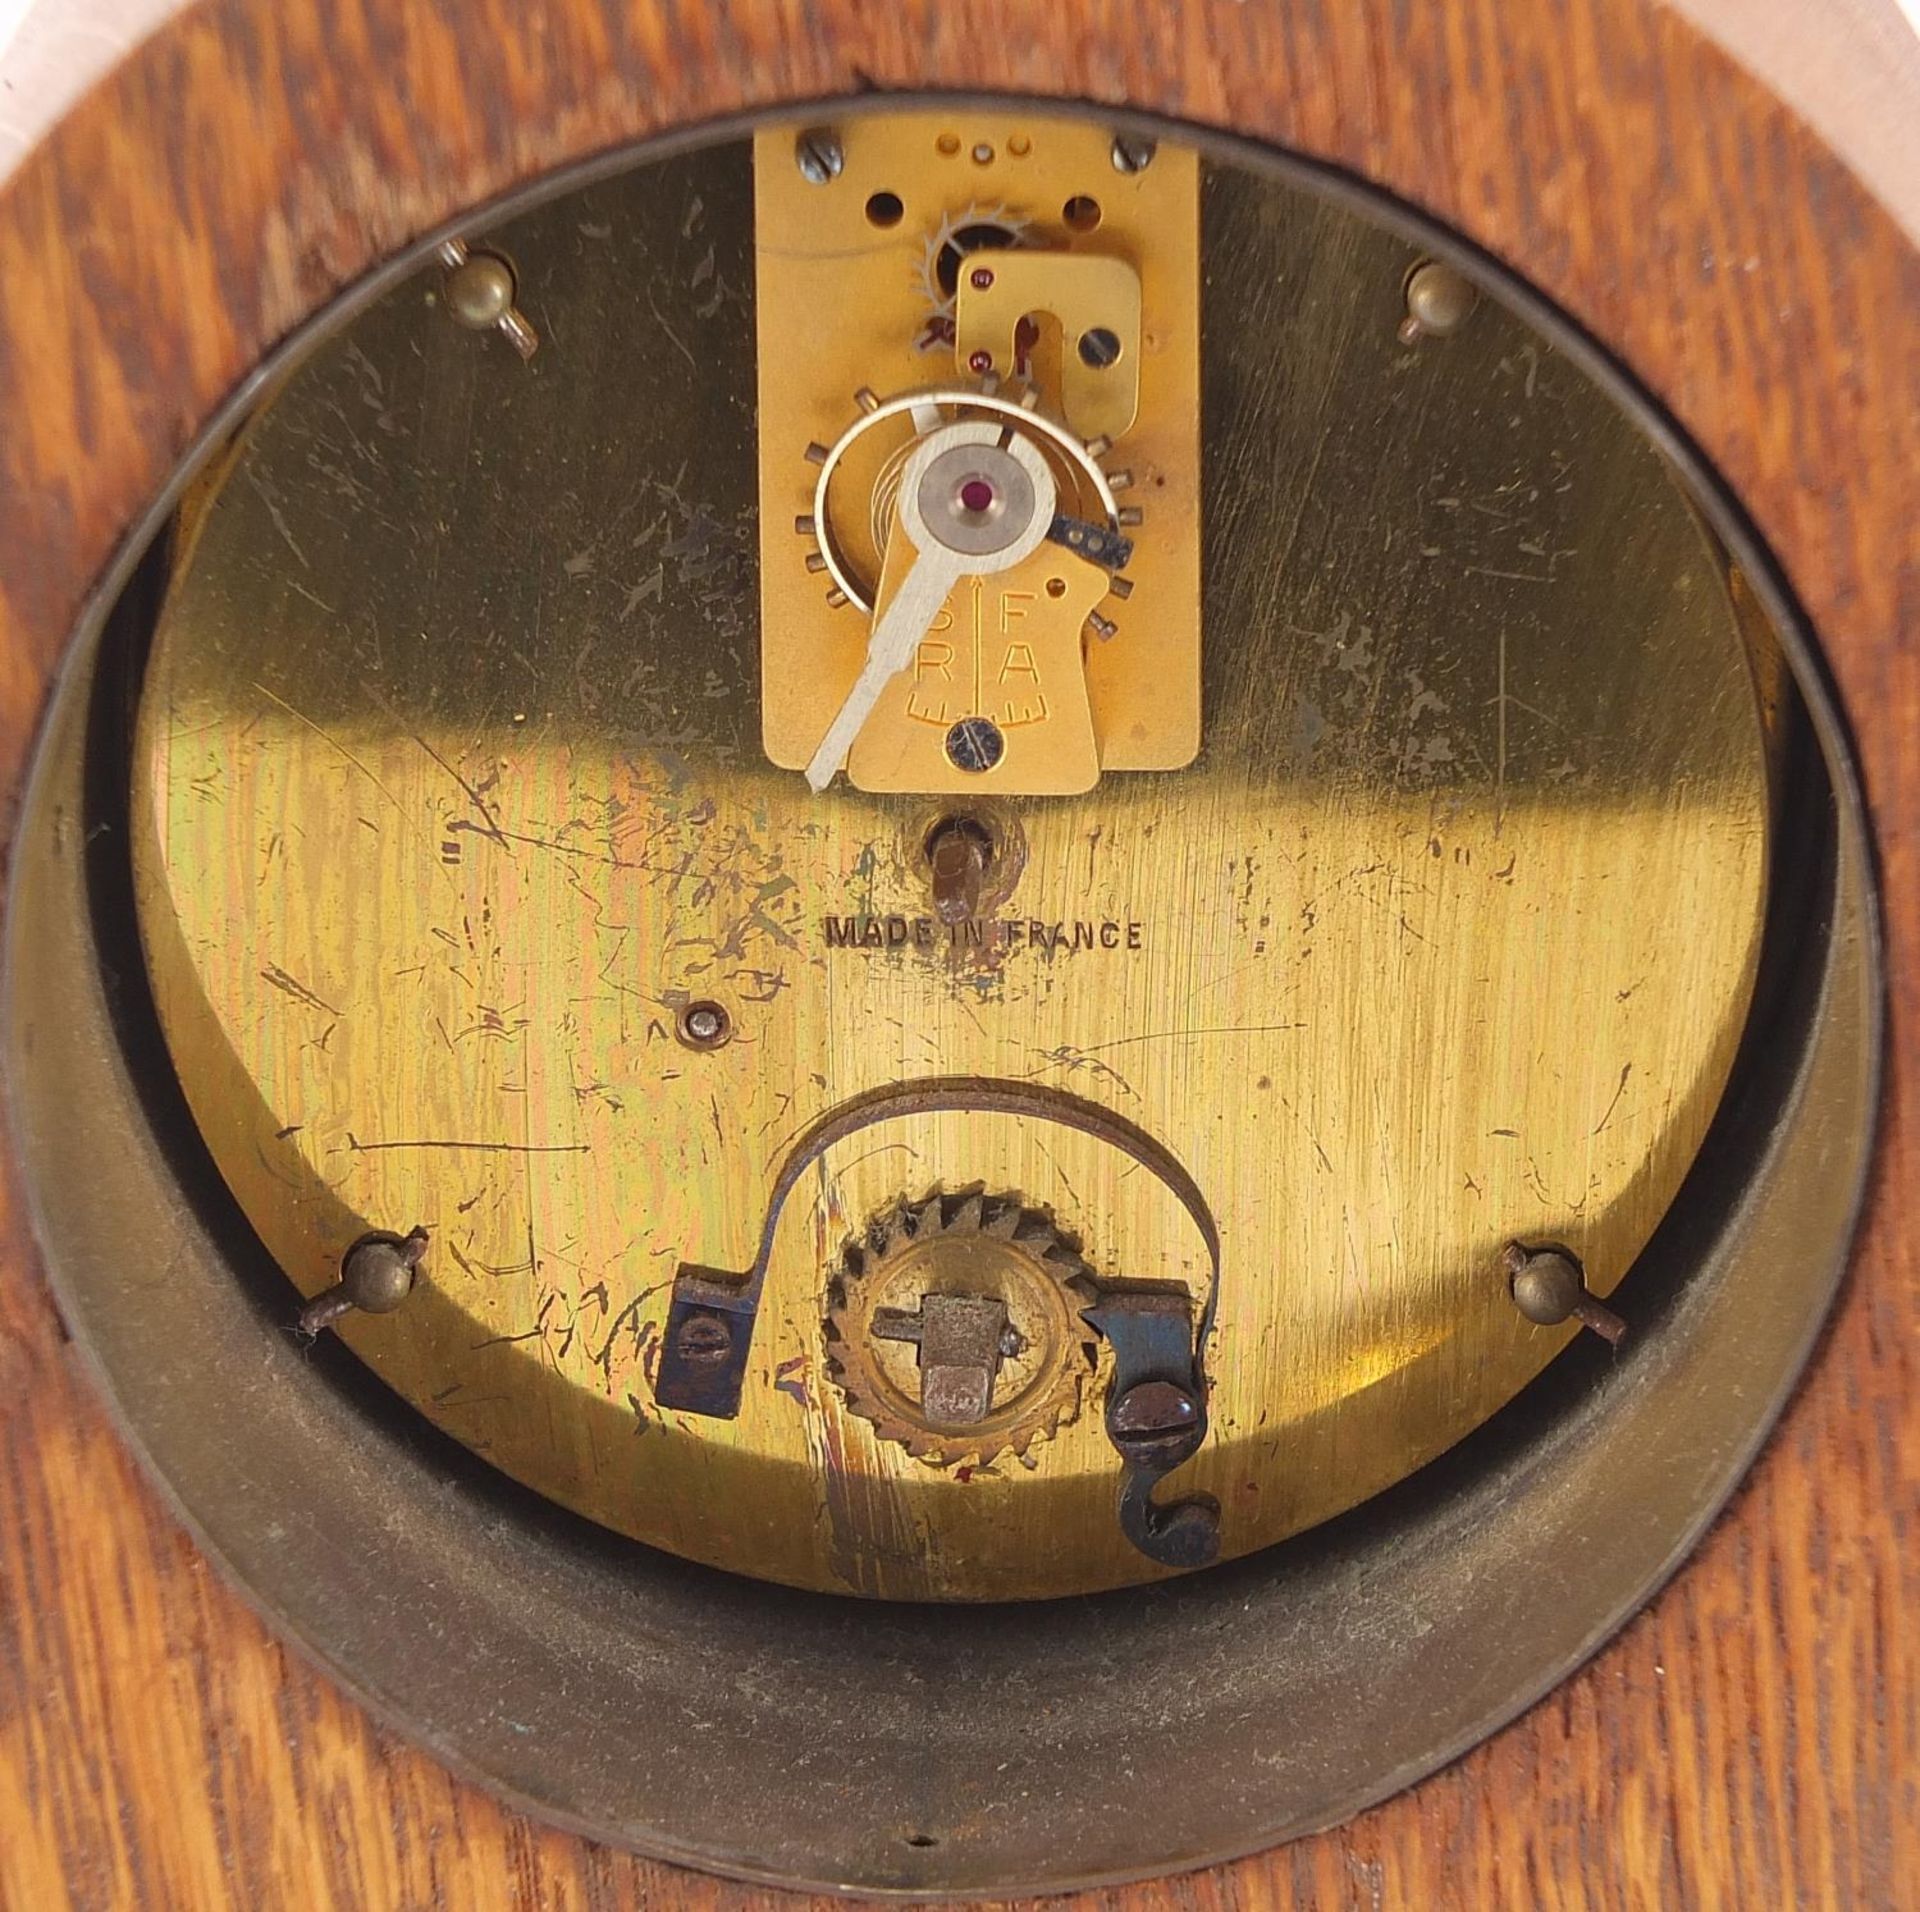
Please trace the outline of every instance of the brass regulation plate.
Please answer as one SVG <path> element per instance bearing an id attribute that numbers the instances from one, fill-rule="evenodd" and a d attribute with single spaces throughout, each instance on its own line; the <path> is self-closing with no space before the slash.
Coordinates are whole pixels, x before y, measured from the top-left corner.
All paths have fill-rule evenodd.
<path id="1" fill-rule="evenodd" d="M 857 603 L 831 603 L 832 575 L 806 569 L 794 526 L 815 518 L 817 469 L 806 450 L 832 447 L 857 416 L 861 390 L 883 399 L 991 379 L 1009 394 L 1029 367 L 1076 439 L 1112 439 L 1108 465 L 1126 476 L 1121 508 L 1141 512 L 1125 601 L 1109 606 L 1114 635 L 1081 644 L 1087 592 L 1069 566 L 1070 603 L 1045 596 L 1046 573 L 957 598 L 921 664 L 877 715 L 850 772 L 862 789 L 966 789 L 936 750 L 946 722 L 974 708 L 998 718 L 1017 742 L 992 783 L 1014 776 L 1020 794 L 1089 787 L 1098 769 L 1063 785 L 1058 767 L 1069 745 L 1052 734 L 1076 718 L 1105 770 L 1176 769 L 1191 762 L 1200 741 L 1199 155 L 1170 147 L 1135 174 L 1114 168 L 1111 135 L 1093 120 L 970 108 L 964 116 L 916 111 L 856 116 L 837 134 L 841 170 L 818 184 L 796 166 L 793 128 L 767 128 L 753 144 L 763 734 L 769 758 L 792 769 L 805 766 L 861 664 L 868 624 Z M 865 501 L 902 438 L 897 425 L 854 444 L 836 497 L 849 499 L 808 533 L 835 537 L 855 578 L 877 579 L 885 553 Z M 1072 345 L 1097 318 L 1114 327 L 1117 364 L 1089 371 Z M 1061 627 L 1074 659 L 1060 664 L 1032 639 L 1043 623 Z M 1020 319 L 1039 310 L 1030 361 L 1010 356 Z M 1069 691 L 1062 680 L 1084 668 L 1085 691 Z M 1053 774 L 1026 770 L 1043 749 Z"/>
<path id="2" fill-rule="evenodd" d="M 1037 1438 L 978 1463 L 916 1456 L 850 1402 L 828 1359 L 830 1292 L 850 1244 L 903 1200 L 976 1186 L 1046 1212 L 1094 1272 L 1206 1286 L 1203 1246 L 1167 1187 L 1092 1136 L 997 1113 L 908 1115 L 826 1154 L 788 1205 L 737 1419 L 661 1410 L 652 1387 L 675 1266 L 747 1267 L 780 1157 L 812 1120 L 860 1094 L 933 1075 L 1027 1083 L 1101 1104 L 1164 1142 L 1202 1189 L 1223 1236 L 1208 1438 L 1178 1483 L 1218 1499 L 1226 1555 L 1268 1544 L 1364 1499 L 1454 1443 L 1543 1368 L 1571 1334 L 1518 1316 L 1499 1259 L 1512 1238 L 1565 1243 L 1608 1293 L 1667 1209 L 1716 1109 L 1748 1011 L 1768 877 L 1768 754 L 1750 667 L 1717 559 L 1661 461 L 1572 367 L 1489 300 L 1452 337 L 1401 341 L 1407 249 L 1337 207 L 1192 157 L 1199 201 L 1203 722 L 1193 765 L 1005 806 L 1025 860 L 987 918 L 950 928 L 930 913 L 923 848 L 937 803 L 808 785 L 763 750 L 752 157 L 745 143 L 660 162 L 567 196 L 485 238 L 512 259 L 537 355 L 449 322 L 437 269 L 399 288 L 294 374 L 192 508 L 143 686 L 132 786 L 142 933 L 166 1037 L 195 1118 L 241 1209 L 302 1294 L 322 1290 L 365 1229 L 427 1227 L 426 1282 L 400 1312 L 343 1324 L 353 1349 L 420 1411 L 518 1479 L 614 1528 L 704 1561 L 802 1585 L 902 1598 L 983 1599 L 1076 1592 L 1153 1575 L 1114 1524 L 1114 1457 L 1098 1419 L 1107 1348 Z M 692 1003 L 723 1005 L 729 1039 L 704 1049 L 681 1039 Z"/>

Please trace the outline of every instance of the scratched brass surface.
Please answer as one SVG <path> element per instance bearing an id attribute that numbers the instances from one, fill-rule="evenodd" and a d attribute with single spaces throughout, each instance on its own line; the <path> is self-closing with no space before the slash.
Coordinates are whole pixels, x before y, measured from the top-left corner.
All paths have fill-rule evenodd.
<path id="1" fill-rule="evenodd" d="M 973 288 L 939 278 L 942 237 L 986 225 L 1019 233 L 1023 243 L 1131 265 L 1139 273 L 1139 363 L 1126 353 L 1112 375 L 1137 372 L 1139 409 L 1089 406 L 1088 379 L 1049 321 L 1034 351 L 1035 378 L 1049 397 L 1087 408 L 1065 418 L 1081 438 L 1104 432 L 1117 442 L 1106 463 L 1135 479 L 1119 502 L 1141 508 L 1127 598 L 1099 604 L 1120 634 L 1084 645 L 1085 676 L 1100 764 L 1109 771 L 1175 769 L 1192 761 L 1201 729 L 1197 153 L 1166 147 L 1142 173 L 1124 177 L 1111 164 L 1111 133 L 1096 122 L 974 106 L 948 109 L 855 117 L 844 126 L 845 170 L 827 187 L 809 183 L 795 166 L 792 128 L 767 129 L 755 141 L 759 443 L 763 733 L 768 757 L 793 769 L 806 765 L 860 669 L 870 626 L 856 606 L 828 606 L 829 580 L 804 569 L 810 543 L 794 535 L 795 518 L 813 513 L 816 469 L 805 456 L 809 442 L 831 445 L 858 415 L 854 393 L 868 386 L 883 400 L 926 387 L 974 385 L 965 359 L 997 336 L 984 318 L 962 356 L 956 332 Z M 887 459 L 905 443 L 905 424 L 858 447 L 834 496 L 846 502 L 832 525 L 852 567 L 867 581 L 879 576 L 881 554 L 867 502 Z M 1028 709 L 1016 629 L 976 631 L 963 603 L 948 641 L 962 654 L 949 691 L 956 701 L 970 686 L 965 662 L 984 653 L 991 677 L 1015 660 L 1006 688 Z M 899 692 L 869 726 L 883 762 L 916 724 Z M 865 210 L 874 191 L 892 191 L 903 207 L 896 225 L 874 227 Z M 963 788 L 966 780 L 929 754 L 918 767 L 924 788 Z M 1044 665 L 1037 681 L 1063 714 L 1079 701 Z M 1080 232 L 1064 216 L 1075 199 L 1098 206 L 1097 225 Z M 1093 518 L 1093 501 L 1063 488 L 1061 510 Z M 1006 715 L 990 684 L 980 714 Z M 936 667 L 922 679 L 930 694 L 942 678 Z"/>
<path id="2" fill-rule="evenodd" d="M 1754 978 L 1768 851 L 1766 760 L 1751 672 L 1715 562 L 1660 462 L 1565 363 L 1491 305 L 1450 341 L 1397 342 L 1405 248 L 1303 193 L 1225 173 L 1205 181 L 1205 732 L 1191 770 L 1107 779 L 1087 797 L 1015 801 L 1028 861 L 987 947 L 954 957 L 926 921 L 923 802 L 808 788 L 761 754 L 750 171 L 743 146 L 661 163 L 554 203 L 502 234 L 544 345 L 533 363 L 447 322 L 426 274 L 319 351 L 250 430 L 195 524 L 148 663 L 132 782 L 143 932 L 161 1016 L 189 1100 L 240 1206 L 304 1294 L 364 1227 L 430 1227 L 429 1283 L 397 1315 L 349 1322 L 350 1345 L 421 1411 L 516 1476 L 611 1526 L 715 1563 L 819 1587 L 957 1599 L 1075 1591 L 1149 1576 L 1114 1523 L 1115 1465 L 1094 1412 L 990 1467 L 934 1469 L 886 1443 L 836 1395 L 823 1359 L 826 1270 L 850 1232 L 902 1195 L 976 1182 L 1052 1208 L 1097 1273 L 1204 1277 L 1191 1226 L 1155 1179 L 1070 1131 L 977 1114 L 903 1120 L 831 1152 L 788 1207 L 737 1422 L 661 1414 L 648 1383 L 674 1262 L 747 1266 L 778 1155 L 821 1110 L 871 1086 L 936 1072 L 1015 1077 L 1102 1100 L 1159 1137 L 1192 1170 L 1224 1233 L 1211 1438 L 1168 1489 L 1216 1493 L 1229 1555 L 1270 1542 L 1366 1497 L 1459 1438 L 1550 1361 L 1570 1331 L 1530 1328 L 1506 1299 L 1497 1250 L 1510 1236 L 1566 1241 L 1609 1291 L 1669 1203 L 1720 1097 Z M 678 1045 L 673 1016 L 689 996 L 724 1000 L 738 1034 L 711 1054 Z"/>

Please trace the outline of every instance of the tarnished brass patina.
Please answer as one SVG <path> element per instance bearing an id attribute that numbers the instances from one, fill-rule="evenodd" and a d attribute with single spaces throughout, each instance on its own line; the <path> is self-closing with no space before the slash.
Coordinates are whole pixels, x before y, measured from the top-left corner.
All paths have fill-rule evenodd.
<path id="1" fill-rule="evenodd" d="M 250 427 L 183 529 L 148 668 L 133 772 L 135 861 L 145 948 L 172 1061 L 229 1187 L 301 1296 L 331 1284 L 356 1239 L 421 1223 L 431 1234 L 403 1308 L 345 1319 L 341 1335 L 377 1373 L 449 1432 L 552 1498 L 608 1525 L 702 1560 L 801 1585 L 906 1598 L 992 1599 L 1104 1587 L 1157 1572 L 1116 1525 L 1115 1454 L 1099 1412 L 1112 1350 L 1023 1453 L 971 1467 L 920 1458 L 850 1403 L 827 1355 L 829 1292 L 846 1245 L 872 1217 L 934 1188 L 998 1190 L 1052 1214 L 1098 1275 L 1207 1287 L 1191 1215 L 1154 1176 L 1093 1134 L 959 1109 L 901 1117 L 828 1152 L 787 1208 L 735 1419 L 661 1410 L 651 1389 L 674 1268 L 750 1263 L 771 1178 L 795 1136 L 839 1104 L 916 1077 L 966 1076 L 1056 1090 L 1112 1108 L 1191 1171 L 1224 1244 L 1200 1452 L 1166 1483 L 1218 1501 L 1224 1555 L 1272 1543 L 1374 1494 L 1446 1448 L 1508 1400 L 1575 1335 L 1515 1306 L 1502 1251 L 1514 1240 L 1563 1244 L 1605 1296 L 1665 1213 L 1712 1120 L 1747 1016 L 1768 889 L 1769 763 L 1753 668 L 1713 549 L 1665 467 L 1588 380 L 1490 298 L 1450 337 L 1398 338 L 1407 272 L 1419 255 L 1351 214 L 1161 144 L 1199 185 L 1204 633 L 1201 753 L 1189 769 L 1012 800 L 1025 858 L 992 907 L 936 916 L 920 795 L 815 794 L 763 740 L 762 566 L 793 560 L 808 471 L 802 410 L 853 404 L 838 374 L 810 383 L 822 341 L 794 342 L 794 417 L 755 428 L 753 193 L 745 144 L 679 158 L 583 190 L 488 235 L 511 259 L 540 351 L 461 329 L 438 308 L 437 270 L 406 284 L 322 348 Z M 719 1005 L 726 1038 L 704 1050 L 681 1035 L 689 1005 Z M 796 563 L 795 603 L 828 617 L 818 580 Z M 802 504 L 762 488 L 771 451 Z"/>

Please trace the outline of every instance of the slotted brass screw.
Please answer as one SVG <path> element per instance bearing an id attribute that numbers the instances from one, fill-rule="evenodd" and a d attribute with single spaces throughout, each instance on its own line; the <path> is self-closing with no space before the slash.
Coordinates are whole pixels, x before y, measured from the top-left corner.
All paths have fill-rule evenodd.
<path id="1" fill-rule="evenodd" d="M 824 185 L 837 178 L 844 169 L 845 159 L 844 145 L 837 132 L 829 128 L 813 128 L 802 132 L 796 140 L 795 157 L 800 172 L 811 184 Z"/>

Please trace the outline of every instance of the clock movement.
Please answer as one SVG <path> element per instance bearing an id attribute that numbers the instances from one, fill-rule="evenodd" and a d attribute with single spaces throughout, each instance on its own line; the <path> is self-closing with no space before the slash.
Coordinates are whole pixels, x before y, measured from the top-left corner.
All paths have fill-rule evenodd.
<path id="1" fill-rule="evenodd" d="M 1456 268 L 1298 182 L 1084 118 L 956 104 L 765 130 L 568 191 L 428 262 L 302 360 L 220 451 L 174 525 L 132 720 L 128 841 L 136 920 L 168 1060 L 214 1169 L 296 1291 L 326 1294 L 369 1238 L 413 1235 L 410 1293 L 330 1324 L 414 1408 L 515 1478 L 617 1531 L 715 1565 L 842 1594 L 993 1600 L 1098 1590 L 1266 1546 L 1391 1486 L 1490 1416 L 1582 1331 L 1572 1305 L 1518 1306 L 1514 1268 L 1547 1257 L 1575 1296 L 1610 1294 L 1672 1206 L 1724 1099 L 1754 1004 L 1769 894 L 1796 943 L 1812 907 L 1781 833 L 1801 715 L 1764 617 L 1671 466 L 1583 369 Z"/>
<path id="2" fill-rule="evenodd" d="M 1162 102 L 1042 98 L 980 75 L 932 91 L 798 94 L 467 191 L 276 346 L 198 429 L 80 625 L 24 788 L 7 915 L 11 1137 L 60 1313 L 135 1445 L 212 1553 L 270 1617 L 406 1733 L 540 1811 L 658 1855 L 786 1883 L 926 1892 L 1060 1888 L 1190 1866 L 1333 1822 L 1441 1766 L 1565 1677 L 1650 1596 L 1717 1514 L 1792 1389 L 1839 1282 L 1872 1157 L 1885 987 L 1868 812 L 1818 629 L 1721 472 L 1582 325 L 1464 233 L 1350 177 Z"/>

